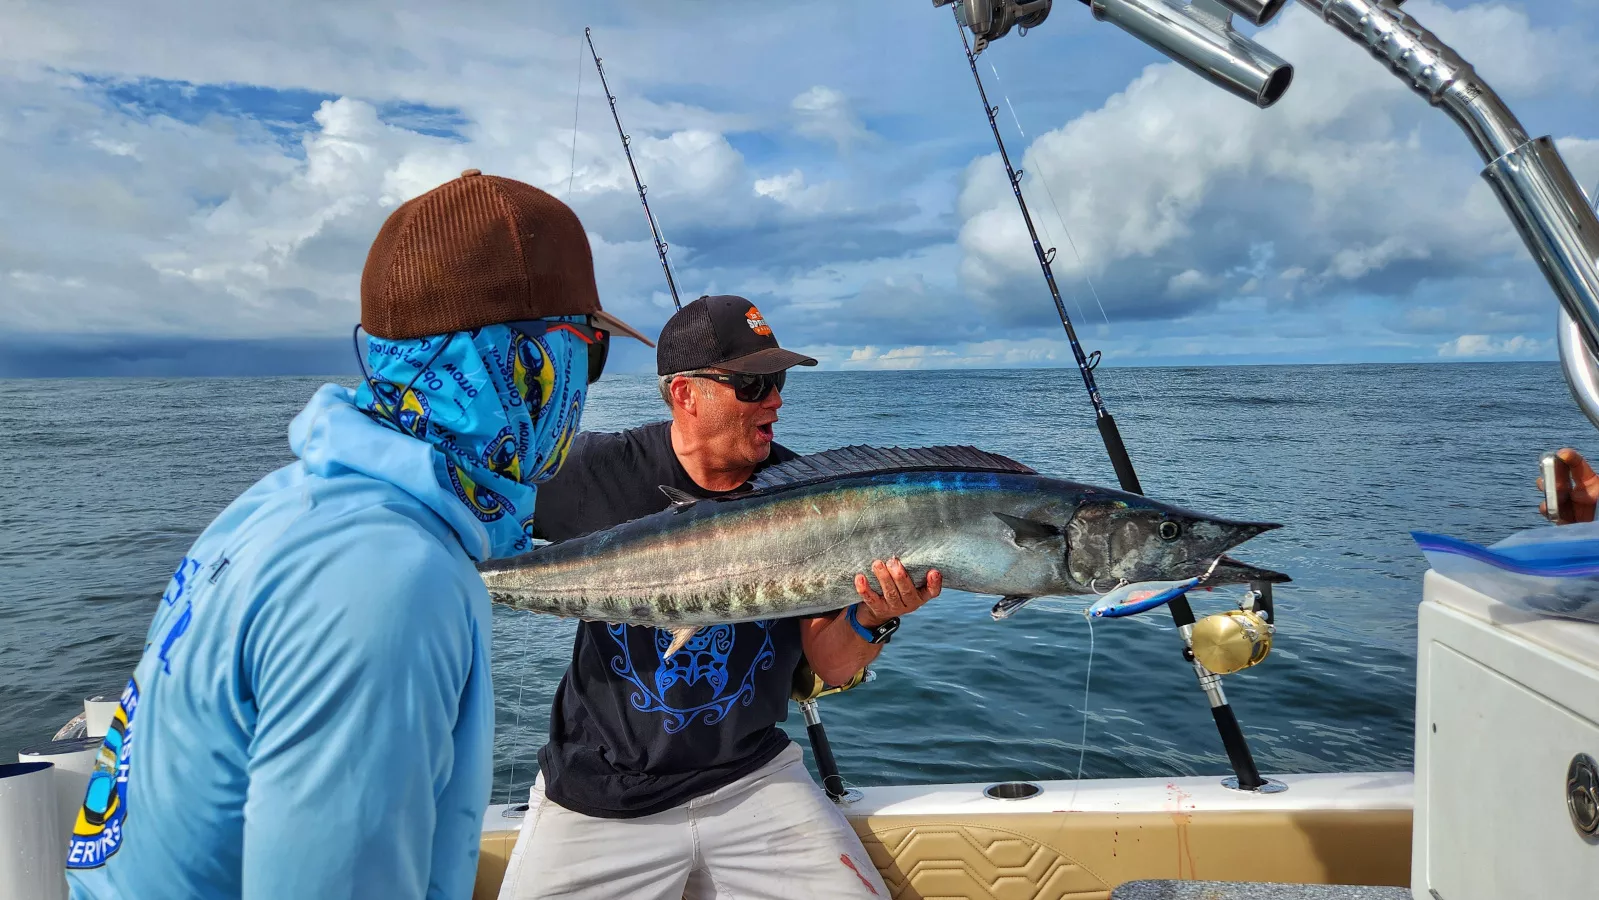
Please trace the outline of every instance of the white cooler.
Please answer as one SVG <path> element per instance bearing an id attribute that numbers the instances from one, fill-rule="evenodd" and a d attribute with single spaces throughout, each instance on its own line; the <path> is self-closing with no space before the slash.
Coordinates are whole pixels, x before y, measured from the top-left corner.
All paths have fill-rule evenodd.
<path id="1" fill-rule="evenodd" d="M 1534 616 L 1429 571 L 1418 616 L 1417 690 L 1412 888 L 1416 900 L 1596 900 L 1599 896 L 1599 624 Z"/>

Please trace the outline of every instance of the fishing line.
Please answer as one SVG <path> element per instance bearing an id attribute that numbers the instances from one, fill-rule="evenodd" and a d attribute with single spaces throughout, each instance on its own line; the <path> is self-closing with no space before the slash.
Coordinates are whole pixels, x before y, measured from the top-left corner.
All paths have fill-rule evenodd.
<path id="1" fill-rule="evenodd" d="M 522 629 L 522 640 L 520 649 L 516 657 L 522 670 L 519 678 L 516 707 L 516 719 L 514 733 L 520 737 L 525 685 L 529 668 L 526 664 L 528 645 L 533 627 L 531 621 L 533 614 L 523 614 L 527 621 Z M 519 767 L 519 754 L 514 743 L 512 749 L 512 767 L 506 791 L 506 801 L 508 805 L 513 803 L 512 795 L 515 788 L 517 774 Z"/>
<path id="2" fill-rule="evenodd" d="M 1074 799 L 1077 784 L 1081 782 L 1086 754 L 1086 740 L 1089 722 L 1089 714 L 1088 710 L 1094 649 L 1093 618 L 1085 615 L 1088 625 L 1090 642 L 1087 666 L 1085 674 L 1084 697 L 1082 708 L 1083 719 L 1080 742 L 1080 753 L 1076 779 L 1074 786 Z"/>
<path id="3" fill-rule="evenodd" d="M 1109 324 L 1108 317 L 1068 226 L 1056 203 L 1047 176 L 1041 175 L 1037 180 L 1043 184 L 1054 211 L 1077 261 L 1083 278 L 1096 302 L 1105 324 Z M 1002 97 L 1005 101 L 1018 131 L 1025 140 L 1027 137 L 1012 103 L 1009 99 L 996 66 L 990 61 L 990 67 L 995 76 L 996 82 L 1000 84 Z M 1045 222 L 1046 237 L 1053 243 L 1053 239 Z M 1044 156 L 1040 155 L 1037 162 L 1042 166 Z M 1074 302 L 1078 298 L 1074 290 Z"/>
<path id="4" fill-rule="evenodd" d="M 582 57 L 583 45 L 580 41 L 578 60 L 577 88 L 574 106 L 574 121 L 572 139 L 571 159 L 569 173 L 569 180 L 567 196 L 570 197 L 575 176 L 575 158 L 583 73 L 584 68 Z"/>
<path id="5" fill-rule="evenodd" d="M 1101 313 L 1104 324 L 1109 325 L 1108 317 L 1099 295 L 1076 244 L 1058 208 L 1047 177 L 1041 176 L 1039 180 L 1044 186 L 1056 214 L 1060 220 L 1069 246 L 1072 248 L 1084 281 L 1087 285 Z M 1042 165 L 1042 156 L 1039 163 Z"/>
<path id="6" fill-rule="evenodd" d="M 1089 354 L 1083 350 L 1058 287 L 1051 265 L 1057 249 L 1044 250 L 1020 187 L 1022 172 L 1015 169 L 1006 150 L 996 117 L 999 107 L 990 105 L 965 28 L 957 14 L 954 19 L 984 112 L 1042 273 L 1094 412 L 1096 424 L 1122 490 L 1135 494 L 1142 494 L 1142 488 L 1115 421 L 1103 402 L 1093 373 L 1102 358 L 1100 351 Z M 1186 604 L 1173 604 L 1173 615 L 1181 619 L 1185 616 Z"/>
<path id="7" fill-rule="evenodd" d="M 1008 98 L 1008 94 L 1003 87 L 1003 82 L 994 64 L 990 60 L 990 66 L 991 70 L 995 76 L 996 82 L 1000 83 L 1002 95 L 1011 114 L 1018 131 L 1024 139 L 1027 137 L 1012 103 Z"/>
<path id="8" fill-rule="evenodd" d="M 1018 133 L 1026 140 L 1027 136 L 1007 92 L 1003 87 L 1003 83 L 994 64 L 990 60 L 990 68 L 1001 87 L 1001 96 L 1009 110 Z M 1080 301 L 1080 296 L 1074 284 L 1069 284 L 1073 299 L 1073 304 L 1079 316 L 1084 315 L 1084 310 Z M 1039 224 L 1042 228 L 1046 239 L 1052 246 L 1056 244 L 1053 238 L 1052 230 L 1048 228 L 1047 220 L 1040 220 Z M 1057 207 L 1055 211 L 1058 219 L 1064 228 L 1064 222 Z"/>

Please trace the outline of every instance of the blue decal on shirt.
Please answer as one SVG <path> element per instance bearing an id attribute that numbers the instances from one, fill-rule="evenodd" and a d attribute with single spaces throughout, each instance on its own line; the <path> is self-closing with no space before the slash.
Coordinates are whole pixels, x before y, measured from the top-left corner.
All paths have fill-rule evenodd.
<path id="1" fill-rule="evenodd" d="M 196 573 L 201 567 L 200 561 L 185 556 L 181 561 L 171 580 L 171 584 L 162 598 L 168 606 L 174 606 L 183 596 L 188 586 L 188 579 Z"/>
<path id="2" fill-rule="evenodd" d="M 718 694 L 728 683 L 728 657 L 734 644 L 733 625 L 723 624 L 699 630 L 670 660 L 662 656 L 661 663 L 654 674 L 657 693 L 663 696 L 668 689 L 680 682 L 691 686 L 705 680 Z M 656 642 L 657 654 L 664 654 L 671 644 L 671 633 L 657 629 Z"/>
<path id="3" fill-rule="evenodd" d="M 170 674 L 168 654 L 176 642 L 188 629 L 192 620 L 192 603 L 186 603 L 184 609 L 163 640 L 159 653 L 159 658 L 164 672 Z"/>
<path id="4" fill-rule="evenodd" d="M 618 624 L 607 625 L 607 631 L 621 651 L 610 660 L 610 668 L 636 688 L 630 699 L 632 706 L 641 712 L 659 712 L 664 716 L 663 728 L 669 734 L 675 734 L 697 717 L 706 725 L 714 725 L 723 720 L 735 704 L 750 705 L 754 698 L 756 673 L 772 669 L 776 656 L 770 632 L 776 621 L 749 622 L 760 630 L 763 641 L 736 685 L 732 681 L 728 663 L 736 642 L 735 626 L 724 624 L 702 629 L 678 652 L 669 659 L 661 658 L 671 641 L 671 634 L 655 628 L 655 658 L 651 662 L 648 682 L 634 662 L 628 639 L 630 626 Z M 703 683 L 713 692 L 710 700 L 690 705 L 676 705 L 667 695 L 674 688 L 692 687 Z"/>

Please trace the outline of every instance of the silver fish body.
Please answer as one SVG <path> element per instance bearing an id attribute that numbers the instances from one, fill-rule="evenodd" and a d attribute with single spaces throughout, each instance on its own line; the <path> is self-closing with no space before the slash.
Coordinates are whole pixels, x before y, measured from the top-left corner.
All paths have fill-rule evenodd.
<path id="1" fill-rule="evenodd" d="M 654 626 L 680 632 L 709 625 L 826 613 L 858 602 L 853 579 L 878 559 L 899 558 L 917 580 L 936 567 L 948 588 L 1018 599 L 1103 592 L 1123 582 L 1179 579 L 1199 575 L 1230 548 L 1277 525 L 1215 519 L 1131 494 L 1044 477 L 1013 463 L 1023 471 L 920 470 L 860 473 L 785 485 L 735 497 L 694 502 L 514 558 L 479 566 L 494 601 L 527 610 L 590 620 Z M 1287 580 L 1285 576 L 1229 560 L 1230 581 Z"/>

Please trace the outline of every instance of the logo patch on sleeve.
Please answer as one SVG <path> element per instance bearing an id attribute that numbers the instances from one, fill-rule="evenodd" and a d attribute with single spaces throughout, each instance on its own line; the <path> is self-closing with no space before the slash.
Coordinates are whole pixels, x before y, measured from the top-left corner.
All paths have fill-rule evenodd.
<path id="1" fill-rule="evenodd" d="M 131 679 L 120 699 L 90 776 L 84 802 L 78 813 L 70 839 L 66 865 L 72 869 L 90 869 L 104 865 L 119 849 L 123 839 L 127 807 L 127 789 L 132 740 L 132 723 L 138 706 L 139 688 L 136 680 Z"/>

